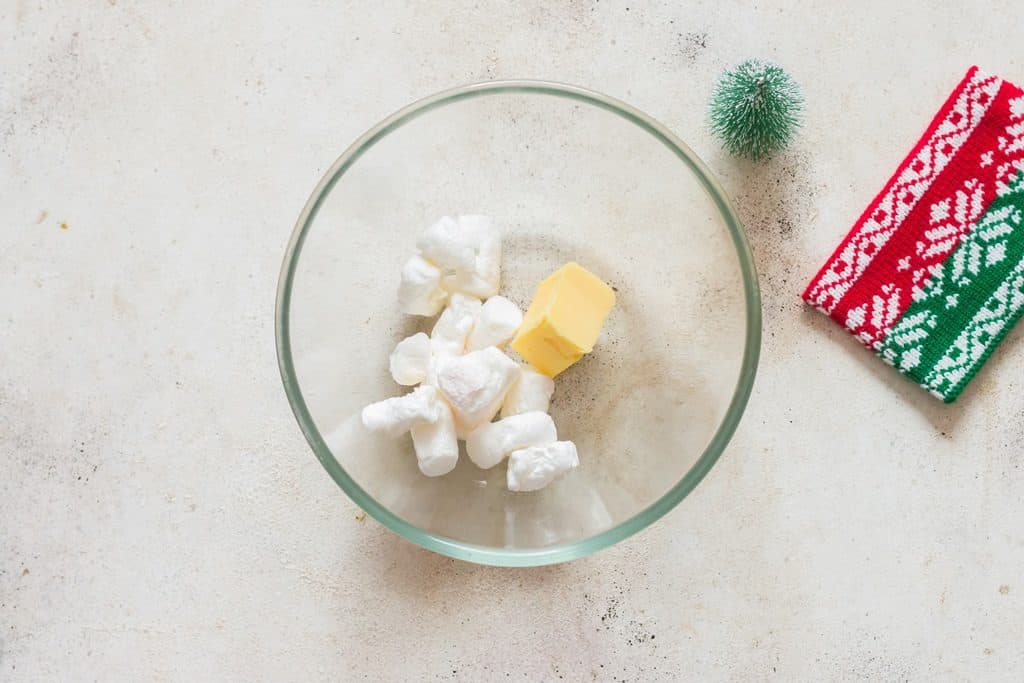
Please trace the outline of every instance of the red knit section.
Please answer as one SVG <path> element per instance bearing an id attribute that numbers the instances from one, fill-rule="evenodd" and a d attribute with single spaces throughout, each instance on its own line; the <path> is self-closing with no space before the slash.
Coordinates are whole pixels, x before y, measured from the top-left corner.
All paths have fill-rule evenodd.
<path id="1" fill-rule="evenodd" d="M 1006 140 L 1007 130 L 1011 125 L 1010 101 L 1021 96 L 1021 89 L 1005 81 L 989 105 L 985 91 L 978 94 L 979 104 L 989 106 L 981 121 L 955 154 L 955 161 L 949 163 L 909 212 L 901 224 L 877 252 L 860 277 L 831 311 L 830 316 L 845 327 L 866 345 L 873 348 L 885 338 L 892 326 L 912 303 L 915 293 L 919 296 L 933 269 L 950 255 L 996 197 L 997 183 L 1005 179 L 1007 162 L 1020 161 L 1020 153 L 1007 154 L 999 140 Z M 911 169 L 922 168 L 928 161 L 911 157 Z"/>
<path id="2" fill-rule="evenodd" d="M 804 300 L 830 314 L 861 277 L 880 250 L 905 221 L 909 214 L 940 176 L 983 120 L 1001 84 L 1001 79 L 983 74 L 973 66 L 944 104 L 912 151 L 885 186 L 860 217 L 852 230 L 804 291 Z"/>

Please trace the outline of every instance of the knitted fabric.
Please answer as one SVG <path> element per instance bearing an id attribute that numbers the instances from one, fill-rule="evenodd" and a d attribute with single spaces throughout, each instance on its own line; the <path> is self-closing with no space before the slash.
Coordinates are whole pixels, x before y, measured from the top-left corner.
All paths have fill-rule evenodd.
<path id="1" fill-rule="evenodd" d="M 804 292 L 803 299 L 831 317 L 879 356 L 943 401 L 953 402 L 1024 311 L 1024 91 L 1013 84 L 972 67 L 941 108 L 929 128 Z"/>

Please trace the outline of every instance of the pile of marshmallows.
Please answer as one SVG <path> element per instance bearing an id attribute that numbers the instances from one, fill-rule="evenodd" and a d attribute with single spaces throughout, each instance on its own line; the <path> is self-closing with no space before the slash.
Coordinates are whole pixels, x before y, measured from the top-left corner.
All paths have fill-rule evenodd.
<path id="1" fill-rule="evenodd" d="M 579 465 L 575 444 L 558 440 L 555 424 L 547 412 L 554 389 L 553 379 L 511 359 L 501 350 L 515 335 L 523 320 L 522 312 L 512 301 L 499 295 L 502 238 L 487 216 L 469 215 L 439 219 L 417 242 L 419 253 L 403 266 L 398 296 L 402 311 L 413 315 L 439 316 L 429 336 L 421 332 L 399 342 L 390 356 L 390 374 L 399 385 L 416 387 L 413 392 L 365 406 L 361 420 L 368 430 L 397 436 L 410 431 L 421 473 L 432 477 L 446 474 L 456 467 L 459 454 L 458 440 L 465 440 L 467 456 L 479 468 L 490 469 L 508 457 L 507 486 L 510 491 L 533 491 L 545 487 L 559 475 Z M 500 409 L 501 419 L 491 422 Z"/>

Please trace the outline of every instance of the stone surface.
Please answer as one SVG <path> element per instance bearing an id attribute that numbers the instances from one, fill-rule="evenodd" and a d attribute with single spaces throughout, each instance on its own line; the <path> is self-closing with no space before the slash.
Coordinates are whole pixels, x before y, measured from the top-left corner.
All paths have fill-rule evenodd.
<path id="1" fill-rule="evenodd" d="M 1024 527 L 1023 331 L 1018 327 L 955 407 L 943 406 L 883 366 L 824 318 L 801 307 L 797 294 L 972 61 L 1020 83 L 1024 64 L 1009 33 L 1022 19 L 1020 5 L 1004 1 L 987 8 L 926 3 L 729 3 L 552 2 L 482 3 L 456 10 L 445 3 L 313 3 L 301 10 L 278 3 L 218 2 L 207 8 L 124 2 L 57 3 L 9 0 L 0 7 L 0 345 L 0 677 L 4 680 L 813 680 L 999 680 L 1024 668 Z M 417 97 L 460 83 L 502 77 L 537 77 L 578 83 L 629 101 L 677 130 L 721 177 L 748 226 L 762 280 L 765 318 L 762 368 L 746 418 L 721 463 L 681 506 L 645 532 L 584 561 L 537 570 L 515 571 L 466 565 L 419 550 L 362 516 L 314 460 L 288 409 L 276 368 L 272 314 L 279 261 L 296 215 L 323 172 L 348 143 L 380 118 Z M 806 125 L 795 147 L 764 165 L 735 162 L 720 153 L 703 126 L 704 107 L 718 71 L 751 55 L 777 59 L 803 84 L 809 105 Z"/>

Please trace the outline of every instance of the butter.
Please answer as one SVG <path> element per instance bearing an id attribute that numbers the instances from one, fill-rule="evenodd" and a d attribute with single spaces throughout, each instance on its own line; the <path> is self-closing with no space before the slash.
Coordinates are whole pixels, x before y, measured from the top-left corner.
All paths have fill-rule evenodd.
<path id="1" fill-rule="evenodd" d="M 531 366 L 544 375 L 554 377 L 576 362 L 585 354 L 591 352 L 606 318 L 615 302 L 615 294 L 607 284 L 575 262 L 569 262 L 539 284 L 518 333 L 511 345 Z"/>

